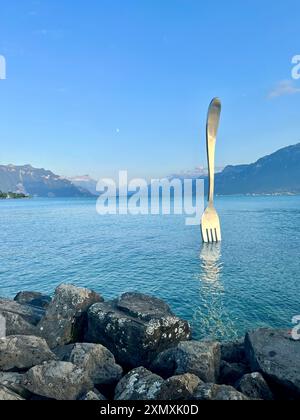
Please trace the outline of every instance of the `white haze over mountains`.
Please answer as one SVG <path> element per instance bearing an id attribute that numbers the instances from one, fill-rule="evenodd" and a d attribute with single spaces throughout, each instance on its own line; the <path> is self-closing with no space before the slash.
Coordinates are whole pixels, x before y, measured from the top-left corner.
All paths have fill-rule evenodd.
<path id="1" fill-rule="evenodd" d="M 208 173 L 208 169 L 207 167 L 199 166 L 192 170 L 181 171 L 181 172 L 172 174 L 167 178 L 194 179 L 206 177 L 207 177 Z M 215 170 L 216 173 L 223 172 L 221 171 L 225 168 L 221 167 L 216 167 Z"/>
<path id="2" fill-rule="evenodd" d="M 78 187 L 84 188 L 92 194 L 94 195 L 98 195 L 97 188 L 96 190 L 97 184 L 97 180 L 96 180 L 92 178 L 88 175 L 84 175 L 80 176 L 76 176 L 67 178 L 72 184 Z"/>
<path id="3" fill-rule="evenodd" d="M 206 177 L 208 174 L 208 168 L 200 166 L 190 170 L 184 170 L 178 173 L 171 174 L 166 176 L 166 178 L 171 179 L 177 178 L 182 179 L 194 179 Z M 83 188 L 89 191 L 93 194 L 99 195 L 98 194 L 96 189 L 97 185 L 97 180 L 93 179 L 88 175 L 77 176 L 66 178 L 75 185 Z M 225 168 L 219 167 L 216 168 L 216 173 L 220 172 Z"/>

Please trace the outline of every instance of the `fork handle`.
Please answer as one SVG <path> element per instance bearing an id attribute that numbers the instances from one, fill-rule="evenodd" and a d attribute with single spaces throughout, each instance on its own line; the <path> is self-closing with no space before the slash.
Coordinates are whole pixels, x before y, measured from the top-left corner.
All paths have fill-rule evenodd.
<path id="1" fill-rule="evenodd" d="M 216 138 L 220 119 L 221 107 L 221 103 L 219 99 L 215 97 L 212 101 L 209 107 L 207 122 L 206 136 L 207 138 L 207 149 L 208 169 L 209 185 L 209 189 L 208 198 L 209 204 L 213 204 L 214 198 L 214 191 L 215 169 L 215 154 Z"/>

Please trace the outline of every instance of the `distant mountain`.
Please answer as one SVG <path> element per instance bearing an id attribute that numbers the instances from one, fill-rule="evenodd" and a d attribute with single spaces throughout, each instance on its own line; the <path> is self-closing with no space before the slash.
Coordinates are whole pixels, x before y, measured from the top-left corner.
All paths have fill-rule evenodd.
<path id="1" fill-rule="evenodd" d="M 216 194 L 223 195 L 254 194 L 300 194 L 300 142 L 298 144 L 281 149 L 270 155 L 266 156 L 251 164 L 228 166 L 221 172 L 215 174 L 215 188 Z M 4 193 L 9 192 L 42 197 L 87 197 L 99 194 L 96 190 L 97 181 L 87 175 L 74 177 L 66 179 L 59 176 L 48 170 L 34 168 L 30 165 L 19 166 L 11 165 L 0 165 L 0 190 Z M 175 178 L 204 179 L 207 191 L 207 170 L 201 167 L 192 171 L 182 172 L 181 174 L 168 176 L 170 179 Z"/>
<path id="2" fill-rule="evenodd" d="M 0 165 L 0 191 L 5 192 L 21 193 L 28 194 L 32 196 L 47 197 L 82 197 L 91 196 L 90 192 L 80 187 L 75 186 L 69 181 L 47 170 L 34 168 L 30 165 L 19 166 L 11 165 Z"/>
<path id="3" fill-rule="evenodd" d="M 232 166 L 228 166 L 220 173 L 216 175 L 215 184 L 216 193 L 222 195 L 245 194 L 285 194 L 289 193 L 294 194 L 300 193 L 300 142 L 298 144 L 281 149 L 270 155 L 263 157 L 253 164 Z"/>
<path id="4" fill-rule="evenodd" d="M 91 194 L 95 195 L 99 195 L 96 188 L 97 186 L 97 181 L 92 178 L 88 175 L 83 175 L 85 176 L 81 176 L 71 177 L 67 178 L 72 184 L 80 188 L 84 188 L 84 189 L 89 191 Z"/>
<path id="5" fill-rule="evenodd" d="M 179 173 L 170 175 L 168 178 L 170 179 L 174 178 L 185 179 L 199 179 L 207 177 L 208 171 L 209 170 L 205 167 L 200 166 L 202 167 L 198 167 L 194 168 L 196 169 L 183 171 Z M 215 171 L 217 173 L 221 172 L 224 168 L 225 167 L 217 167 L 216 166 Z"/>

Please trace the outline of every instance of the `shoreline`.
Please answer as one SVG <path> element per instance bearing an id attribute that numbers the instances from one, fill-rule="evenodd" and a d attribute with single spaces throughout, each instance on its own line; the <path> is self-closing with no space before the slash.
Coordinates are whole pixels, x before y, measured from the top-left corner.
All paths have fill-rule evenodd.
<path id="1" fill-rule="evenodd" d="M 56 288 L 53 298 L 37 292 L 20 292 L 13 300 L 0 299 L 0 321 L 6 322 L 6 334 L 0 341 L 0 400 L 13 399 L 94 400 L 253 400 L 300 399 L 300 341 L 293 340 L 289 331 L 263 328 L 247 332 L 244 338 L 230 342 L 223 342 L 192 339 L 192 331 L 188 322 L 176 316 L 162 299 L 137 293 L 126 293 L 114 300 L 106 301 L 97 292 L 67 284 L 63 284 Z M 14 346 L 14 354 L 9 350 Z"/>

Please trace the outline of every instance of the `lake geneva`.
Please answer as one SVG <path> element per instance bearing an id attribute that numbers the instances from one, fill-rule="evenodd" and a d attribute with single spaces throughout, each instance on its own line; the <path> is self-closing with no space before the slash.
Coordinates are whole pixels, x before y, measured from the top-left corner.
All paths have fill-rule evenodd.
<path id="1" fill-rule="evenodd" d="M 200 226 L 185 226 L 185 216 L 99 216 L 96 212 L 96 199 L 52 199 L 0 200 L 0 296 L 12 297 L 21 290 L 35 290 L 52 294 L 57 285 L 64 282 L 95 289 L 107 299 L 116 297 L 125 291 L 138 291 L 165 299 L 176 314 L 191 321 L 195 338 L 212 337 L 223 339 L 232 338 L 243 335 L 246 330 L 259 326 L 292 327 L 292 317 L 300 314 L 300 196 L 274 197 L 219 197 L 216 202 L 222 225 L 223 241 L 220 245 L 202 245 Z"/>

